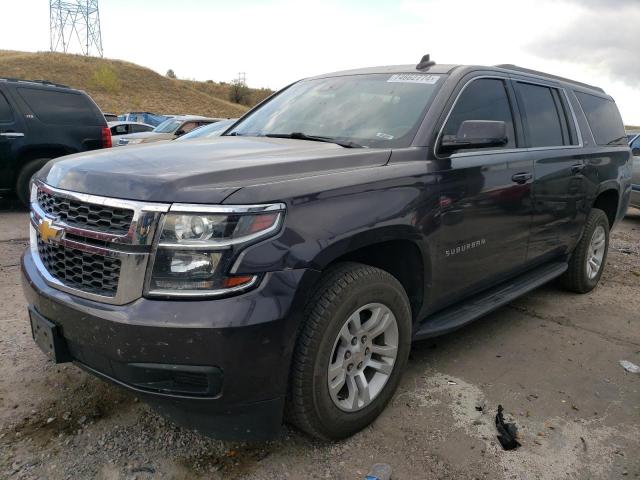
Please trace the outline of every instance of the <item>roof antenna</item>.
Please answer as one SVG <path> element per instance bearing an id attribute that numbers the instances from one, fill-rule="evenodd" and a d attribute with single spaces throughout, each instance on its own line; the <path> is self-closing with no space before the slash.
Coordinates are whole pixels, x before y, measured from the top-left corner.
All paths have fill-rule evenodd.
<path id="1" fill-rule="evenodd" d="M 427 54 L 422 57 L 422 58 L 420 62 L 416 65 L 416 69 L 421 70 L 423 70 L 435 65 L 435 62 L 430 60 L 430 56 L 431 55 Z"/>

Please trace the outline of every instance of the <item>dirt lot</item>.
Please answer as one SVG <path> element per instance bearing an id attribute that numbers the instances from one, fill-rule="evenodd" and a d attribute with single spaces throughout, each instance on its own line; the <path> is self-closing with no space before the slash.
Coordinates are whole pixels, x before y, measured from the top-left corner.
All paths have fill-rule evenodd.
<path id="1" fill-rule="evenodd" d="M 640 365 L 640 212 L 633 209 L 614 234 L 602 284 L 591 294 L 577 297 L 549 284 L 464 329 L 444 337 L 415 345 L 408 370 L 392 403 L 374 425 L 349 440 L 334 444 L 317 443 L 291 429 L 285 430 L 279 440 L 264 445 L 216 442 L 172 425 L 129 394 L 89 376 L 72 365 L 50 365 L 31 340 L 19 274 L 19 255 L 27 244 L 26 213 L 6 205 L 0 213 L 0 417 L 0 478 L 139 479 L 156 478 L 267 479 L 306 478 L 361 479 L 373 462 L 388 462 L 394 469 L 394 479 L 481 479 L 640 478 L 640 375 L 625 372 L 618 363 L 623 358 Z M 498 404 L 503 404 L 508 418 L 519 425 L 521 449 L 504 452 L 495 439 L 494 415 Z M 484 402 L 484 413 L 475 409 Z"/>

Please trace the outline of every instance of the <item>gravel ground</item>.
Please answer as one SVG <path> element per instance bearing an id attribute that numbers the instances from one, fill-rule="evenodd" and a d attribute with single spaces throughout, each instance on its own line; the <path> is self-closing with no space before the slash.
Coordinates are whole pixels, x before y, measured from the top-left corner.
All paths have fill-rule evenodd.
<path id="1" fill-rule="evenodd" d="M 6 204 L 0 215 L 0 307 L 2 326 L 0 341 L 0 478 L 99 479 L 197 478 L 220 479 L 294 479 L 303 478 L 362 479 L 371 463 L 386 462 L 394 468 L 394 479 L 486 479 L 640 478 L 640 375 L 625 372 L 618 363 L 623 358 L 640 365 L 640 211 L 632 210 L 613 235 L 608 263 L 600 286 L 588 295 L 578 296 L 564 292 L 554 285 L 546 285 L 468 327 L 444 337 L 414 345 L 408 369 L 393 402 L 373 425 L 348 440 L 332 444 L 316 442 L 288 428 L 277 441 L 258 444 L 219 442 L 174 426 L 130 394 L 96 379 L 72 365 L 51 365 L 32 342 L 20 282 L 18 257 L 27 244 L 26 213 Z M 504 406 L 507 419 L 518 424 L 521 448 L 507 452 L 497 444 L 494 417 L 498 403 Z"/>

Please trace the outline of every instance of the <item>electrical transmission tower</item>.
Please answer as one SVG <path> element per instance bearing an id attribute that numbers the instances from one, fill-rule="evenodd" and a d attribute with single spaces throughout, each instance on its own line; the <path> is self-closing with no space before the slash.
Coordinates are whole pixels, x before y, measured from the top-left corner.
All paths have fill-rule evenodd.
<path id="1" fill-rule="evenodd" d="M 93 54 L 102 57 L 103 52 L 98 4 L 98 0 L 50 0 L 50 51 L 61 51 L 65 53 L 79 45 L 82 54 L 87 55 Z"/>

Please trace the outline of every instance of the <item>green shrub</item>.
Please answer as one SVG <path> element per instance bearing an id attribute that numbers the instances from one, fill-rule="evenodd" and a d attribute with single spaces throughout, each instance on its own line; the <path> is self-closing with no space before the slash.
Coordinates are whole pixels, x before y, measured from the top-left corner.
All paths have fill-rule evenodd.
<path id="1" fill-rule="evenodd" d="M 117 93 L 120 89 L 120 82 L 116 73 L 113 69 L 106 65 L 101 65 L 95 70 L 91 80 L 91 85 L 95 88 L 102 90 L 108 93 Z"/>

